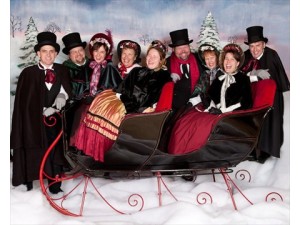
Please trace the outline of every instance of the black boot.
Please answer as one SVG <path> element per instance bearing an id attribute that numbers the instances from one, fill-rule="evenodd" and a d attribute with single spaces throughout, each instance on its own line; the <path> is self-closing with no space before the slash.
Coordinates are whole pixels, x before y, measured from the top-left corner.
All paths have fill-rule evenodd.
<path id="1" fill-rule="evenodd" d="M 259 163 L 264 164 L 265 162 L 270 156 L 269 154 L 262 151 L 261 151 L 259 156 L 258 156 L 256 161 Z"/>
<path id="2" fill-rule="evenodd" d="M 64 192 L 63 191 L 60 187 L 61 187 L 61 182 L 59 182 L 53 183 L 55 181 L 53 181 L 49 179 L 48 178 L 49 190 L 52 194 L 56 194 L 60 192 Z M 51 184 L 52 182 L 53 184 Z"/>
<path id="3" fill-rule="evenodd" d="M 25 182 L 22 184 L 26 185 L 27 189 L 27 191 L 29 191 L 33 189 L 33 182 L 31 181 L 29 182 Z"/>
<path id="4" fill-rule="evenodd" d="M 246 158 L 245 160 L 250 161 L 257 161 L 256 152 L 255 148 Z"/>

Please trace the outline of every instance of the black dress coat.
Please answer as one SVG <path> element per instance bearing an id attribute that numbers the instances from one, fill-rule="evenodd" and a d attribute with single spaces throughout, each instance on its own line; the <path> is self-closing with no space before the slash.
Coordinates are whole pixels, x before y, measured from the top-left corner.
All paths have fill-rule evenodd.
<path id="1" fill-rule="evenodd" d="M 274 101 L 274 107 L 272 111 L 268 115 L 263 125 L 258 145 L 258 149 L 271 155 L 275 157 L 280 157 L 280 149 L 283 143 L 283 123 L 284 107 L 284 103 L 283 92 L 290 91 L 290 83 L 282 63 L 276 51 L 268 47 L 265 47 L 264 52 L 262 56 L 259 60 L 259 65 L 260 69 L 268 69 L 272 79 L 276 81 L 277 88 Z M 249 49 L 245 53 L 245 61 L 244 65 L 246 65 L 252 57 Z"/>
<path id="2" fill-rule="evenodd" d="M 158 102 L 164 84 L 172 80 L 170 76 L 170 73 L 166 70 L 161 69 L 157 71 L 151 70 L 145 67 L 137 67 L 134 68 L 116 90 L 117 93 L 121 93 L 120 100 L 124 103 L 127 113 L 142 112 L 147 108 L 152 106 L 153 104 Z"/>
<path id="3" fill-rule="evenodd" d="M 190 90 L 192 89 L 190 75 L 188 79 L 184 76 L 182 76 L 182 79 L 176 82 L 174 86 L 173 97 L 173 102 L 172 107 L 173 111 L 178 111 L 176 110 L 183 111 L 186 107 L 188 102 L 191 97 L 194 97 L 198 94 L 194 94 L 194 90 Z M 190 53 L 193 54 L 196 60 L 199 72 L 199 77 L 196 83 L 199 83 L 199 80 L 204 71 L 204 67 L 201 62 L 197 53 Z M 169 71 L 171 71 L 171 57 L 169 56 L 166 60 L 166 65 Z"/>
<path id="4" fill-rule="evenodd" d="M 237 103 L 241 103 L 241 106 L 234 110 L 241 109 L 248 109 L 252 107 L 253 103 L 252 99 L 251 84 L 249 79 L 244 73 L 240 72 L 236 73 L 238 74 L 232 75 L 235 79 L 235 83 L 233 83 L 228 87 L 226 91 L 225 96 L 226 107 L 228 107 Z M 217 77 L 212 83 L 208 90 L 208 95 L 211 100 L 213 100 L 216 105 L 220 103 L 220 96 L 221 90 L 224 80 L 220 81 L 218 77 L 224 73 L 218 70 Z"/>
<path id="5" fill-rule="evenodd" d="M 59 64 L 54 63 L 53 68 L 56 75 L 56 80 L 49 92 L 45 84 L 45 74 L 44 70 L 39 69 L 38 65 L 34 65 L 26 68 L 22 71 L 19 77 L 16 92 L 13 111 L 10 144 L 11 149 L 13 149 L 13 170 L 12 183 L 14 187 L 24 183 L 39 179 L 39 170 L 42 159 L 46 150 L 53 140 L 48 140 L 46 132 L 47 129 L 43 121 L 43 108 L 51 106 L 60 90 L 61 84 L 71 98 L 71 86 L 69 74 L 67 68 Z M 58 160 L 58 164 L 64 162 L 62 148 L 58 154 L 53 154 L 53 157 Z M 46 168 L 47 172 L 51 175 L 52 170 L 51 165 L 47 165 Z"/>

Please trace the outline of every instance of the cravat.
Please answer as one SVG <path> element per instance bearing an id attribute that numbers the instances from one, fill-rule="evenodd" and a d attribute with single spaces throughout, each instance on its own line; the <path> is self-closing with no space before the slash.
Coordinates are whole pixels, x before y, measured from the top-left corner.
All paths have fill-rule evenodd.
<path id="1" fill-rule="evenodd" d="M 259 69 L 259 60 L 258 59 L 254 59 L 253 62 L 254 60 L 252 69 L 255 70 Z"/>
<path id="2" fill-rule="evenodd" d="M 97 92 L 97 85 L 98 85 L 101 74 L 101 67 L 105 68 L 107 64 L 107 62 L 108 61 L 104 60 L 100 63 L 98 63 L 95 61 L 90 62 L 90 63 L 89 67 L 93 69 L 93 73 L 91 77 L 90 86 L 90 95 L 94 96 Z"/>
<path id="3" fill-rule="evenodd" d="M 220 76 L 219 79 L 220 81 L 224 80 L 221 88 L 220 99 L 221 108 L 226 108 L 226 101 L 225 97 L 227 88 L 231 85 L 231 84 L 236 82 L 235 79 L 236 78 L 232 75 L 226 74 L 225 72 L 225 74 Z"/>
<path id="4" fill-rule="evenodd" d="M 180 66 L 181 72 L 184 76 L 185 74 L 185 76 L 188 80 L 189 76 L 189 67 L 188 69 L 189 65 L 187 64 L 181 64 Z"/>
<path id="5" fill-rule="evenodd" d="M 252 71 L 252 70 L 256 70 L 259 69 L 259 60 L 254 58 L 252 58 L 248 63 L 248 64 L 243 67 L 242 70 L 242 71 L 246 73 Z"/>
<path id="6" fill-rule="evenodd" d="M 51 69 L 46 69 L 46 71 L 45 82 L 50 83 L 54 84 L 52 83 L 54 83 L 56 79 L 54 71 Z"/>

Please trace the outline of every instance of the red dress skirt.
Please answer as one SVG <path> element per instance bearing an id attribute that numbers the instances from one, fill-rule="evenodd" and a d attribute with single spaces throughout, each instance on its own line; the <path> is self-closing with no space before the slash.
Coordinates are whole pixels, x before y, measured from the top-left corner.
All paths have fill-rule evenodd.
<path id="1" fill-rule="evenodd" d="M 74 137 L 72 145 L 78 149 L 83 151 L 87 155 L 92 156 L 96 160 L 103 162 L 104 160 L 104 155 L 112 146 L 114 142 L 117 138 L 119 132 L 118 128 L 125 115 L 126 111 L 124 104 L 117 97 L 115 92 L 109 89 L 102 92 L 96 96 L 86 113 L 85 116 L 83 116 L 78 129 Z"/>

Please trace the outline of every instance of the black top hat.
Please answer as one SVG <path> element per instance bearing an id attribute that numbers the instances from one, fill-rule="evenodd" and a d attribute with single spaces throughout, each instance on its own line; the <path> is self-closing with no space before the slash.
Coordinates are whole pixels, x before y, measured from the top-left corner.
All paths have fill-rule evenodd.
<path id="1" fill-rule="evenodd" d="M 57 53 L 59 53 L 60 49 L 60 45 L 57 43 L 56 42 L 56 38 L 57 38 L 55 34 L 51 32 L 45 31 L 47 32 L 42 32 L 37 35 L 37 37 L 38 45 L 37 43 L 34 47 L 35 52 L 39 51 L 42 46 L 46 45 L 50 45 L 54 47 Z"/>
<path id="2" fill-rule="evenodd" d="M 182 30 L 178 30 L 170 32 L 170 35 L 172 43 L 168 45 L 171 47 L 173 47 L 189 44 L 193 42 L 193 40 L 189 40 L 188 35 L 188 30 L 186 29 L 180 29 Z"/>
<path id="3" fill-rule="evenodd" d="M 66 35 L 62 38 L 62 40 L 65 46 L 64 50 L 63 48 L 62 50 L 64 54 L 68 55 L 70 50 L 73 48 L 80 46 L 83 46 L 81 47 L 85 48 L 87 43 L 86 42 L 82 42 L 81 39 L 80 34 L 77 32 L 73 32 L 75 33 L 70 33 Z"/>
<path id="4" fill-rule="evenodd" d="M 251 26 L 253 27 L 249 27 L 246 29 L 248 36 L 248 42 L 243 42 L 248 45 L 252 43 L 260 41 L 264 41 L 266 43 L 268 42 L 268 38 L 264 37 L 263 36 L 263 27 L 261 26 Z"/>
<path id="5" fill-rule="evenodd" d="M 135 54 L 137 55 L 135 62 L 137 63 L 140 62 L 141 47 L 140 46 L 137 42 L 130 40 L 123 40 L 119 42 L 117 48 L 117 52 L 119 60 L 121 61 L 121 57 L 122 51 L 121 49 L 125 47 L 131 48 L 135 50 Z"/>

